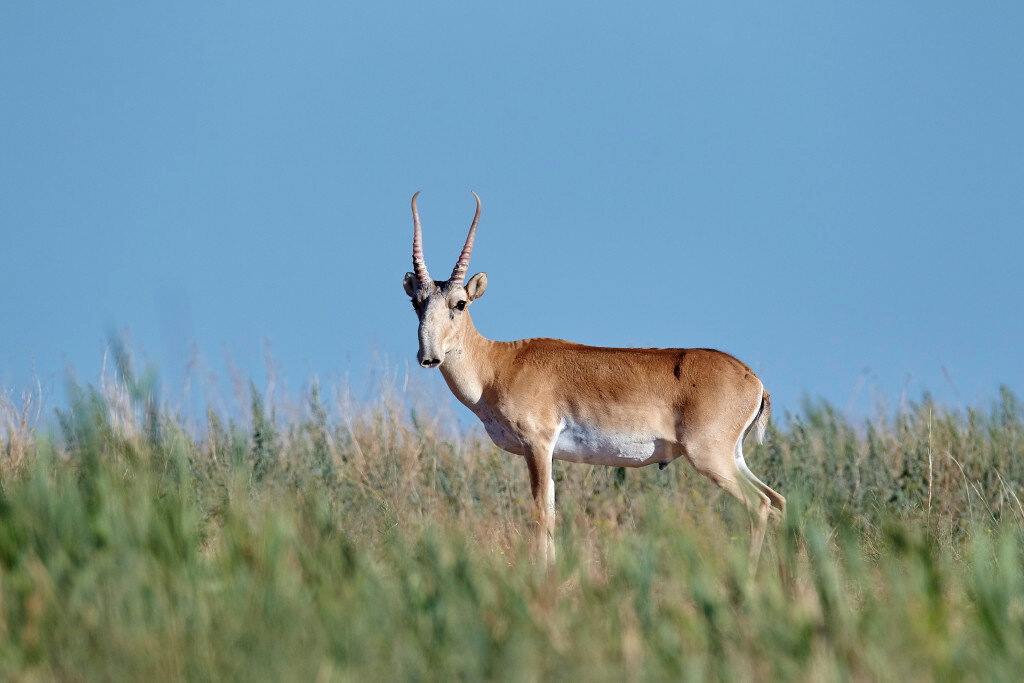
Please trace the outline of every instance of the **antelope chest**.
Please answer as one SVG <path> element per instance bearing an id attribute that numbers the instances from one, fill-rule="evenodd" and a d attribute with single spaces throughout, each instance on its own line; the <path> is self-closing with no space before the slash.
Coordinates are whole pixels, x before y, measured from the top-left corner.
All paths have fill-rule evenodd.
<path id="1" fill-rule="evenodd" d="M 521 455 L 525 455 L 525 447 L 521 440 L 515 432 L 507 426 L 503 420 L 487 412 L 482 412 L 477 414 L 484 427 L 486 432 L 496 446 L 508 452 Z"/>

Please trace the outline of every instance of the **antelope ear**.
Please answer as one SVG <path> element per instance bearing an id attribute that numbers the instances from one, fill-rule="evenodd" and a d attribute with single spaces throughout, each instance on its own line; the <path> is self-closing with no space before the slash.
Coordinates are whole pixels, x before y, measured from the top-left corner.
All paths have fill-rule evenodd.
<path id="1" fill-rule="evenodd" d="M 410 272 L 407 272 L 404 277 L 403 284 L 406 293 L 411 297 L 413 296 L 416 288 L 416 280 L 414 274 Z"/>
<path id="2" fill-rule="evenodd" d="M 487 278 L 486 273 L 481 272 L 473 276 L 465 286 L 469 300 L 472 301 L 482 296 L 483 295 L 487 285 Z"/>

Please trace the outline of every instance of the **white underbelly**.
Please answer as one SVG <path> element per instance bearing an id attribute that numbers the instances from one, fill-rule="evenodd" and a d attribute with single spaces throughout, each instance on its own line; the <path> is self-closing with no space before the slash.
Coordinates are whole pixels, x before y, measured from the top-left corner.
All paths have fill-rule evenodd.
<path id="1" fill-rule="evenodd" d="M 565 420 L 556 441 L 553 454 L 554 459 L 582 463 L 628 467 L 636 467 L 672 459 L 670 454 L 671 448 L 670 443 L 654 435 L 649 434 L 604 430 L 592 425 Z"/>

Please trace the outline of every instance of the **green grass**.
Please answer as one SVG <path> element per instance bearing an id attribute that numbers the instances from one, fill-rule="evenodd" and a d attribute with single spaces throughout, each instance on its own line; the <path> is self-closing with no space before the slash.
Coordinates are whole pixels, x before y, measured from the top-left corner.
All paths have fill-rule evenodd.
<path id="1" fill-rule="evenodd" d="M 70 408 L 57 414 L 54 427 L 33 429 L 24 409 L 8 399 L 0 411 L 9 425 L 0 443 L 0 680 L 196 680 L 570 679 L 1018 680 L 1024 667 L 1024 507 L 1024 408 L 1007 389 L 987 411 L 952 412 L 926 399 L 891 417 L 853 424 L 827 404 L 809 403 L 798 414 L 774 423 L 764 446 L 747 451 L 752 468 L 790 499 L 789 519 L 767 539 L 759 573 L 752 581 L 746 572 L 747 520 L 742 509 L 679 461 L 663 472 L 556 464 L 559 519 L 557 563 L 549 570 L 530 560 L 527 468 L 473 431 L 462 433 L 430 403 L 382 389 L 378 400 L 361 406 L 311 390 L 298 401 L 273 407 L 253 388 L 244 414 L 232 421 L 211 412 L 201 424 L 179 417 L 152 400 L 155 377 L 134 378 L 124 364 L 98 388 L 72 386 Z"/>

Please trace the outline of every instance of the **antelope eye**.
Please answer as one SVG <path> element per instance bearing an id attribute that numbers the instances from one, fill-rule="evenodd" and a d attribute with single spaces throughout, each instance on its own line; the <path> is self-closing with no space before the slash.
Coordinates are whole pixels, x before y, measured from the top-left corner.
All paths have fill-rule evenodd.
<path id="1" fill-rule="evenodd" d="M 458 302 L 455 307 L 457 310 L 462 311 L 464 310 L 467 302 L 464 300 Z"/>

